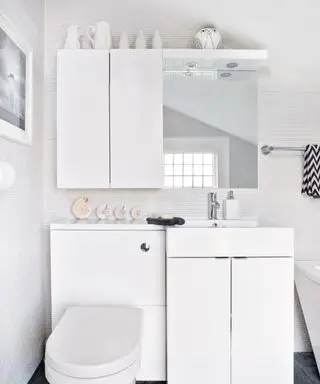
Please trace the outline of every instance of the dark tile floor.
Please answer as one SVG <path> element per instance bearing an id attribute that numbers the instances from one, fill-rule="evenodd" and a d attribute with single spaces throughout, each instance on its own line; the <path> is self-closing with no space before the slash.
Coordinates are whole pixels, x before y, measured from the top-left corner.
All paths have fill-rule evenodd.
<path id="1" fill-rule="evenodd" d="M 312 353 L 296 353 L 295 356 L 294 379 L 294 384 L 320 384 L 320 380 L 315 361 Z M 44 367 L 42 363 L 28 384 L 48 384 L 45 378 L 44 371 Z M 140 382 L 140 384 L 148 384 L 148 382 Z"/>
<path id="2" fill-rule="evenodd" d="M 315 361 L 312 353 L 295 353 L 295 366 L 294 373 L 295 381 L 294 379 L 295 384 L 320 384 L 320 380 L 319 375 Z"/>

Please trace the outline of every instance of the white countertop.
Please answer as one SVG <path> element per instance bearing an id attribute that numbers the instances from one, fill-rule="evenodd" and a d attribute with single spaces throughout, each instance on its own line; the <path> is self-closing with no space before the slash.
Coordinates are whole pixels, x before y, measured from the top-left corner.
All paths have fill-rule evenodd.
<path id="1" fill-rule="evenodd" d="M 94 231 L 101 230 L 119 230 L 152 231 L 163 231 L 166 229 L 162 226 L 154 225 L 147 224 L 144 220 L 128 221 L 120 221 L 86 220 L 71 220 L 57 223 L 53 223 L 49 226 L 51 230 L 86 230 L 86 231 L 90 230 Z"/>
<path id="2" fill-rule="evenodd" d="M 95 220 L 91 219 L 87 220 L 70 220 L 67 219 L 50 224 L 50 230 L 89 230 L 93 231 L 100 230 L 122 230 L 149 231 L 182 230 L 186 231 L 203 230 L 216 230 L 214 231 L 228 230 L 232 232 L 236 230 L 241 230 L 246 231 L 254 229 L 285 229 L 284 227 L 274 226 L 269 224 L 248 226 L 240 227 L 242 226 L 221 227 L 213 228 L 199 225 L 199 221 L 195 220 L 186 220 L 186 225 L 182 226 L 167 226 L 169 227 L 149 224 L 144 220 L 119 221 Z M 201 221 L 205 223 L 205 220 Z"/>

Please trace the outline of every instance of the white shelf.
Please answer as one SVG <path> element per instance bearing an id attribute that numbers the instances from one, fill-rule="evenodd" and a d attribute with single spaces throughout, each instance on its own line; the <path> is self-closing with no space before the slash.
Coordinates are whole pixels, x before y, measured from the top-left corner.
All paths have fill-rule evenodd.
<path id="1" fill-rule="evenodd" d="M 165 69 L 172 68 L 187 68 L 189 63 L 195 62 L 198 68 L 228 71 L 255 71 L 259 69 L 268 58 L 268 54 L 267 50 L 261 49 L 219 49 L 215 50 L 187 49 L 163 49 L 163 56 Z M 230 63 L 236 63 L 230 66 L 229 68 Z"/>

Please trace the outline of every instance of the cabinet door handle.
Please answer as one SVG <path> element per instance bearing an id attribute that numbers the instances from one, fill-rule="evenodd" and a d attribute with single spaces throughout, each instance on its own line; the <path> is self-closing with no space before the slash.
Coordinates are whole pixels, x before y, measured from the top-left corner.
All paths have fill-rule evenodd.
<path id="1" fill-rule="evenodd" d="M 150 245 L 145 244 L 147 243 L 142 243 L 140 247 L 140 249 L 144 252 L 149 252 L 150 248 Z"/>

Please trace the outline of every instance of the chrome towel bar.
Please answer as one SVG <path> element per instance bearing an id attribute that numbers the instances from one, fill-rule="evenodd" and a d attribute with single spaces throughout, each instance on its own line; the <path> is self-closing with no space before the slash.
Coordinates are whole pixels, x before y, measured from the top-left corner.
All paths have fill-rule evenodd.
<path id="1" fill-rule="evenodd" d="M 279 146 L 265 145 L 261 147 L 261 153 L 265 155 L 269 155 L 270 154 L 274 151 L 296 151 L 303 152 L 305 151 L 305 147 L 295 147 Z"/>

